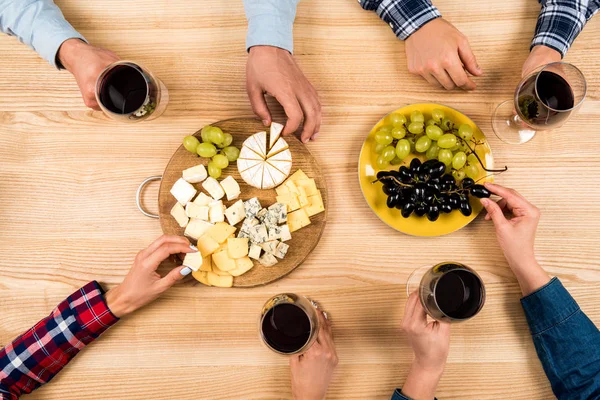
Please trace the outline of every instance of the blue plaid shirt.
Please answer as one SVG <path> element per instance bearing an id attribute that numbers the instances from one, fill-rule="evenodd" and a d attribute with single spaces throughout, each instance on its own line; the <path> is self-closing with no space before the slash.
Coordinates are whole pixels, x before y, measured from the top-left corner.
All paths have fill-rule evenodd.
<path id="1" fill-rule="evenodd" d="M 542 6 L 538 19 L 533 40 L 530 46 L 543 45 L 555 49 L 564 56 L 589 19 L 600 9 L 600 0 L 538 0 Z M 442 16 L 437 8 L 428 0 L 358 0 L 361 6 L 366 10 L 373 10 L 388 24 L 399 39 L 404 40 L 428 22 Z"/>

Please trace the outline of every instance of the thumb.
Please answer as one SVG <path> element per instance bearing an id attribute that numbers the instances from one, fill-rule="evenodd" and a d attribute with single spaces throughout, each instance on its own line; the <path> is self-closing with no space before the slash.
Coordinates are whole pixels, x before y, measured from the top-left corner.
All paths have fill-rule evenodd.
<path id="1" fill-rule="evenodd" d="M 473 75 L 478 76 L 482 75 L 483 72 L 479 66 L 475 57 L 467 40 L 464 40 L 464 42 L 460 43 L 458 49 L 460 57 L 464 65 L 466 70 Z"/>
<path id="2" fill-rule="evenodd" d="M 171 287 L 176 283 L 181 280 L 187 276 L 181 273 L 182 269 L 189 268 L 183 265 L 173 269 L 164 277 L 159 280 L 159 285 L 162 291 L 165 291 Z"/>
<path id="3" fill-rule="evenodd" d="M 485 208 L 488 214 L 485 219 L 491 219 L 496 227 L 499 227 L 508 222 L 503 213 L 503 212 L 497 203 L 487 198 L 482 198 L 481 201 L 482 204 Z"/>
<path id="4" fill-rule="evenodd" d="M 264 96 L 262 89 L 257 85 L 249 83 L 247 89 L 248 94 L 249 98 L 253 111 L 262 121 L 264 126 L 269 126 L 271 123 L 271 116 L 266 102 Z"/>

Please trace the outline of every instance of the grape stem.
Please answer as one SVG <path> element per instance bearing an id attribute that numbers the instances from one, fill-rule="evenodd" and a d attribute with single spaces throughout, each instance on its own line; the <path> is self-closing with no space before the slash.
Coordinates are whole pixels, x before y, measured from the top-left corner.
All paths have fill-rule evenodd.
<path id="1" fill-rule="evenodd" d="M 508 170 L 508 167 L 506 166 L 502 169 L 487 169 L 478 155 L 475 151 L 476 150 L 470 147 L 469 142 L 458 136 L 455 136 L 464 143 L 468 147 L 472 154 L 476 157 L 480 164 L 483 169 L 487 172 L 498 173 L 502 173 Z"/>

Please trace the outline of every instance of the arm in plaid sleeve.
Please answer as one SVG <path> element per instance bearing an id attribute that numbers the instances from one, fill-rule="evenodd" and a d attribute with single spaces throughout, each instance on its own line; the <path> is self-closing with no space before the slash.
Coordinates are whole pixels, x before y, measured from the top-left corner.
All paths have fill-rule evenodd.
<path id="1" fill-rule="evenodd" d="M 441 17 L 441 15 L 437 8 L 428 0 L 358 0 L 363 9 L 368 10 L 375 11 L 379 17 L 383 20 L 390 26 L 397 37 L 402 40 L 406 40 L 411 35 L 428 22 L 436 18 Z"/>
<path id="2" fill-rule="evenodd" d="M 29 393 L 49 381 L 74 357 L 88 344 L 97 338 L 108 328 L 118 321 L 109 309 L 104 299 L 102 290 L 97 282 L 93 281 L 76 291 L 54 309 L 50 315 L 40 321 L 34 326 L 5 347 L 0 350 L 0 400 L 16 400 L 23 394 Z"/>
<path id="3" fill-rule="evenodd" d="M 542 6 L 536 26 L 533 40 L 531 44 L 531 48 L 537 45 L 543 45 L 551 48 L 559 52 L 564 57 L 570 47 L 578 35 L 583 29 L 586 23 L 600 8 L 600 0 L 539 0 Z"/>

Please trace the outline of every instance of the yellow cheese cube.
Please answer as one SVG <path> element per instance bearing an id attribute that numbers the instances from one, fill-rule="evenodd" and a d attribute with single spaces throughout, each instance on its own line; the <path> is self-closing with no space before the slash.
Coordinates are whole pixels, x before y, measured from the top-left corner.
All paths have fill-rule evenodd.
<path id="1" fill-rule="evenodd" d="M 234 269 L 236 266 L 234 259 L 230 258 L 227 251 L 224 250 L 213 254 L 212 256 L 214 264 L 222 271 L 228 271 Z"/>
<path id="2" fill-rule="evenodd" d="M 302 187 L 298 187 L 298 189 L 300 193 L 297 198 L 300 206 L 302 208 L 309 205 L 310 203 L 308 199 L 304 188 Z"/>
<path id="3" fill-rule="evenodd" d="M 194 271 L 192 272 L 192 276 L 198 281 L 205 285 L 210 286 L 210 285 L 207 278 L 207 273 L 208 272 L 199 270 L 200 271 Z"/>
<path id="4" fill-rule="evenodd" d="M 290 194 L 291 193 L 297 195 L 299 195 L 299 192 L 297 187 L 293 181 L 289 179 L 283 184 L 289 189 Z"/>
<path id="5" fill-rule="evenodd" d="M 304 188 L 305 191 L 307 196 L 312 196 L 317 194 L 318 190 L 314 179 L 309 179 L 307 180 L 300 180 L 295 182 L 296 186 Z"/>
<path id="6" fill-rule="evenodd" d="M 290 176 L 289 180 L 296 182 L 297 181 L 302 180 L 306 180 L 310 178 L 300 169 Z"/>
<path id="7" fill-rule="evenodd" d="M 286 205 L 288 213 L 296 210 L 300 208 L 300 204 L 297 195 L 291 193 L 287 193 L 280 196 L 276 196 L 277 203 L 278 202 Z"/>
<path id="8" fill-rule="evenodd" d="M 211 272 L 207 272 L 207 279 L 210 285 L 218 287 L 232 287 L 233 285 L 233 278 L 231 275 L 225 276 L 221 276 Z"/>
<path id="9" fill-rule="evenodd" d="M 200 265 L 199 271 L 209 272 L 212 271 L 212 261 L 211 256 L 205 256 L 207 257 L 203 257 L 203 261 L 201 267 Z"/>
<path id="10" fill-rule="evenodd" d="M 325 210 L 321 194 L 319 191 L 318 194 L 313 196 L 309 196 L 308 199 L 310 203 L 311 204 L 305 207 L 304 208 L 309 217 L 311 217 Z"/>
<path id="11" fill-rule="evenodd" d="M 229 272 L 220 270 L 216 265 L 213 259 L 212 269 L 212 273 L 216 274 L 220 276 L 230 276 L 230 274 Z"/>
<path id="12" fill-rule="evenodd" d="M 235 232 L 236 228 L 224 222 L 218 222 L 212 227 L 207 230 L 206 235 L 212 237 L 216 242 L 220 244 L 226 241 L 231 234 Z"/>
<path id="13" fill-rule="evenodd" d="M 202 257 L 206 257 L 210 255 L 216 251 L 219 247 L 219 243 L 214 240 L 211 236 L 205 234 L 198 239 L 197 243 L 197 247 L 201 253 Z"/>
<path id="14" fill-rule="evenodd" d="M 307 213 L 304 209 L 299 209 L 295 211 L 288 214 L 288 221 L 287 221 L 290 231 L 293 232 L 306 226 L 310 224 L 310 219 Z"/>
<path id="15" fill-rule="evenodd" d="M 275 189 L 275 190 L 278 196 L 282 195 L 286 193 L 289 193 L 289 189 L 287 186 L 283 185 L 279 186 Z"/>
<path id="16" fill-rule="evenodd" d="M 238 259 L 244 257 L 248 255 L 248 244 L 249 238 L 227 238 L 227 244 L 228 254 L 230 258 L 234 259 Z"/>
<path id="17" fill-rule="evenodd" d="M 253 261 L 248 257 L 241 257 L 243 258 L 236 259 L 236 268 L 232 270 L 228 271 L 231 275 L 236 277 L 242 275 L 252 269 L 254 265 Z"/>

